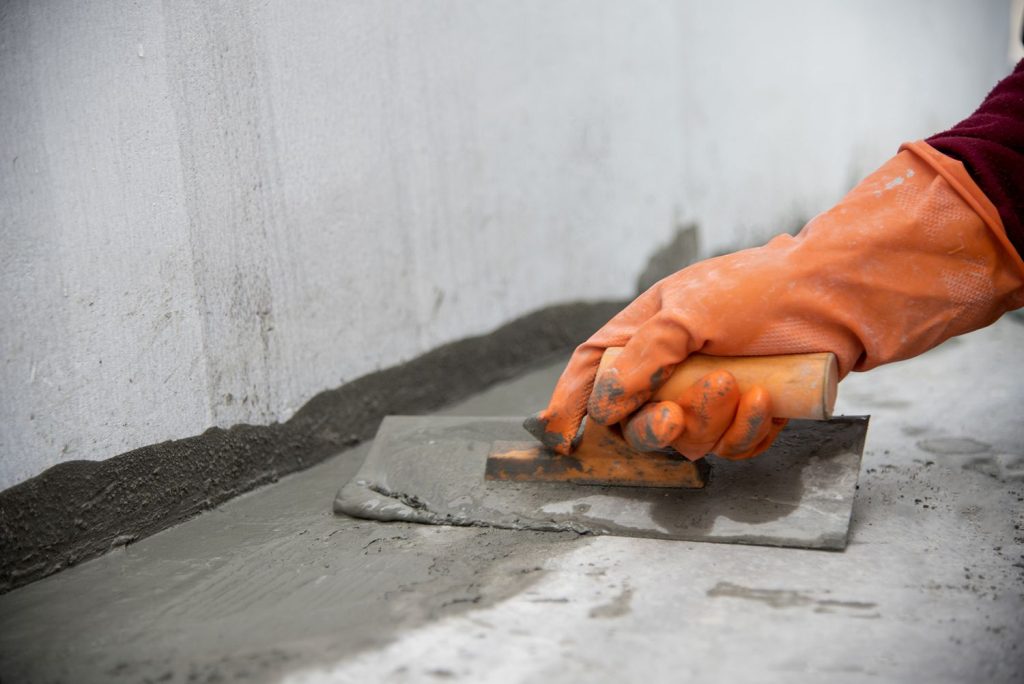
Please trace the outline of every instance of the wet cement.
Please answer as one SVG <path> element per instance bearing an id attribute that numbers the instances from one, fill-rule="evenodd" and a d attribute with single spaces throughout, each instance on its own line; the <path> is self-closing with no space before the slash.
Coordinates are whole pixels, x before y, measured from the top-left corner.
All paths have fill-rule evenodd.
<path id="1" fill-rule="evenodd" d="M 345 681 L 719 681 L 802 682 L 879 680 L 1020 682 L 1024 676 L 1024 426 L 1019 419 L 1024 365 L 1024 325 L 1008 320 L 909 362 L 849 376 L 840 387 L 839 413 L 873 414 L 847 548 L 843 553 L 725 544 L 361 521 L 334 516 L 328 504 L 338 487 L 356 473 L 370 446 L 362 445 L 169 529 L 0 597 L 0 682 L 282 681 L 311 683 Z M 440 411 L 447 415 L 525 415 L 543 400 L 562 367 L 556 363 Z"/>
<path id="2" fill-rule="evenodd" d="M 0 596 L 0 682 L 171 682 L 276 681 L 283 673 L 385 647 L 403 632 L 460 613 L 481 609 L 526 590 L 542 576 L 545 560 L 590 542 L 577 534 L 378 523 L 335 516 L 329 505 L 340 484 L 354 477 L 373 444 L 358 445 L 257 491 L 243 494 L 173 528 L 121 546 L 104 555 Z M 564 358 L 445 408 L 465 414 L 528 413 L 550 392 Z"/>
<path id="3" fill-rule="evenodd" d="M 337 513 L 375 520 L 615 535 L 663 539 L 711 541 L 827 549 L 845 548 L 868 419 L 840 418 L 826 422 L 792 420 L 768 452 L 747 463 L 713 458 L 710 480 L 704 489 L 668 489 L 486 481 L 483 476 L 487 457 L 495 441 L 524 441 L 522 417 L 502 418 L 388 416 L 382 423 L 371 452 L 358 473 L 339 491 L 333 507 Z"/>
<path id="4" fill-rule="evenodd" d="M 358 447 L 344 459 L 335 459 L 255 493 L 247 494 L 196 519 L 0 598 L 0 682 L 205 682 L 247 680 L 267 681 L 297 663 L 327 662 L 361 650 L 386 645 L 397 633 L 440 617 L 493 604 L 528 587 L 540 574 L 540 562 L 577 536 L 466 529 L 451 531 L 415 525 L 382 525 L 332 516 L 328 504 L 339 479 L 352 475 L 367 447 Z"/>
<path id="5" fill-rule="evenodd" d="M 366 376 L 312 398 L 287 423 L 264 426 L 242 425 L 227 429 L 213 428 L 198 436 L 144 447 L 106 460 L 65 462 L 0 494 L 0 593 L 148 536 L 250 490 L 320 462 L 344 448 L 371 439 L 385 414 L 426 412 L 523 372 L 551 355 L 567 352 L 623 307 L 621 302 L 567 304 L 548 308 L 513 321 L 489 334 L 449 344 L 407 363 Z"/>

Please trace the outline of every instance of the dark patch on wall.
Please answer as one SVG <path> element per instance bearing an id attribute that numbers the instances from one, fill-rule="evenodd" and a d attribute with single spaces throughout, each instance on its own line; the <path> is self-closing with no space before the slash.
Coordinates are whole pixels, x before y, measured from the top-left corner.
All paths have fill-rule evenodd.
<path id="1" fill-rule="evenodd" d="M 621 309 L 625 302 L 562 304 L 529 314 L 485 335 L 448 344 L 402 365 L 376 372 L 314 397 L 287 422 L 263 426 L 240 425 L 227 429 L 213 428 L 197 436 L 140 448 L 103 461 L 67 461 L 0 493 L 0 594 L 167 528 L 249 490 L 316 463 L 374 435 L 384 415 L 424 413 L 478 391 L 574 347 Z"/>
<path id="2" fill-rule="evenodd" d="M 698 230 L 694 224 L 679 227 L 671 240 L 656 250 L 639 276 L 637 282 L 637 288 L 638 294 L 644 292 L 660 280 L 697 261 L 699 254 Z"/>
<path id="3" fill-rule="evenodd" d="M 251 416 L 260 421 L 272 419 L 276 388 L 269 375 L 280 354 L 273 335 L 275 309 L 269 271 L 275 249 L 268 240 L 268 232 L 286 236 L 290 234 L 280 223 L 280 181 L 271 112 L 260 75 L 265 74 L 263 40 L 251 1 L 233 0 L 211 3 L 200 0 L 164 1 L 169 100 L 176 122 L 195 288 L 200 304 L 202 339 L 212 411 L 216 423 Z"/>

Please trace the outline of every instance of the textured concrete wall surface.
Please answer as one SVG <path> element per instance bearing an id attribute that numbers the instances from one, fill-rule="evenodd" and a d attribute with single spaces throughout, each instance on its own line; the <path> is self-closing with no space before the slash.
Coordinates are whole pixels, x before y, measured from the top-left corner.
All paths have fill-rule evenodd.
<path id="1" fill-rule="evenodd" d="M 904 140 L 922 137 L 965 116 L 1007 68 L 1007 2 L 667 2 L 249 2 L 81 3 L 52 1 L 0 3 L 0 489 L 65 460 L 106 458 L 133 448 L 240 422 L 265 423 L 285 419 L 315 393 L 557 302 L 626 297 L 652 253 L 686 223 L 698 225 L 704 254 L 759 241 L 824 209 Z"/>

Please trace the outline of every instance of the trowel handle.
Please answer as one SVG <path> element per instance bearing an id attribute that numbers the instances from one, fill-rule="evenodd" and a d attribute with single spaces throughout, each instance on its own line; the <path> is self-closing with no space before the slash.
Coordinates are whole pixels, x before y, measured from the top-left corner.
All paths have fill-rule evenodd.
<path id="1" fill-rule="evenodd" d="M 670 377 L 654 396 L 654 400 L 675 400 L 688 388 L 710 372 L 723 369 L 733 373 L 742 392 L 754 385 L 760 385 L 770 393 L 773 403 L 773 413 L 776 417 L 821 420 L 826 420 L 831 417 L 837 395 L 838 373 L 836 356 L 829 352 L 768 356 L 726 357 L 694 354 L 677 366 Z M 614 347 L 606 350 L 601 362 L 602 367 L 611 362 L 621 351 L 622 347 Z"/>

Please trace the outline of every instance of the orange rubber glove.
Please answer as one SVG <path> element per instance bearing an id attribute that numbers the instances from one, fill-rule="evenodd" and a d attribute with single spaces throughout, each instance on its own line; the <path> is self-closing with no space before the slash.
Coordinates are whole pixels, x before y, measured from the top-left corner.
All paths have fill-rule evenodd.
<path id="1" fill-rule="evenodd" d="M 676 398 L 643 405 L 624 425 L 623 436 L 632 447 L 640 451 L 676 451 L 694 461 L 711 452 L 734 461 L 749 458 L 768 448 L 787 421 L 772 417 L 772 398 L 764 388 L 755 385 L 741 394 L 734 376 L 724 369 L 706 375 Z"/>
<path id="2" fill-rule="evenodd" d="M 637 448 L 672 446 L 692 459 L 710 452 L 745 458 L 767 447 L 780 425 L 770 420 L 772 399 L 758 387 L 740 396 L 730 373 L 719 373 L 706 377 L 678 400 L 644 406 L 675 365 L 693 353 L 734 356 L 832 351 L 838 358 L 840 376 L 918 355 L 951 337 L 986 326 L 1007 311 L 1024 305 L 1024 263 L 1006 236 L 998 213 L 960 164 L 922 142 L 904 144 L 899 153 L 863 181 L 835 207 L 811 220 L 797 236 L 780 235 L 761 247 L 699 262 L 655 284 L 575 350 L 555 389 L 547 408 L 525 422 L 527 429 L 560 454 L 572 451 L 585 414 L 604 426 L 624 422 L 624 435 Z M 602 352 L 613 345 L 626 347 L 614 363 L 595 379 Z"/>

